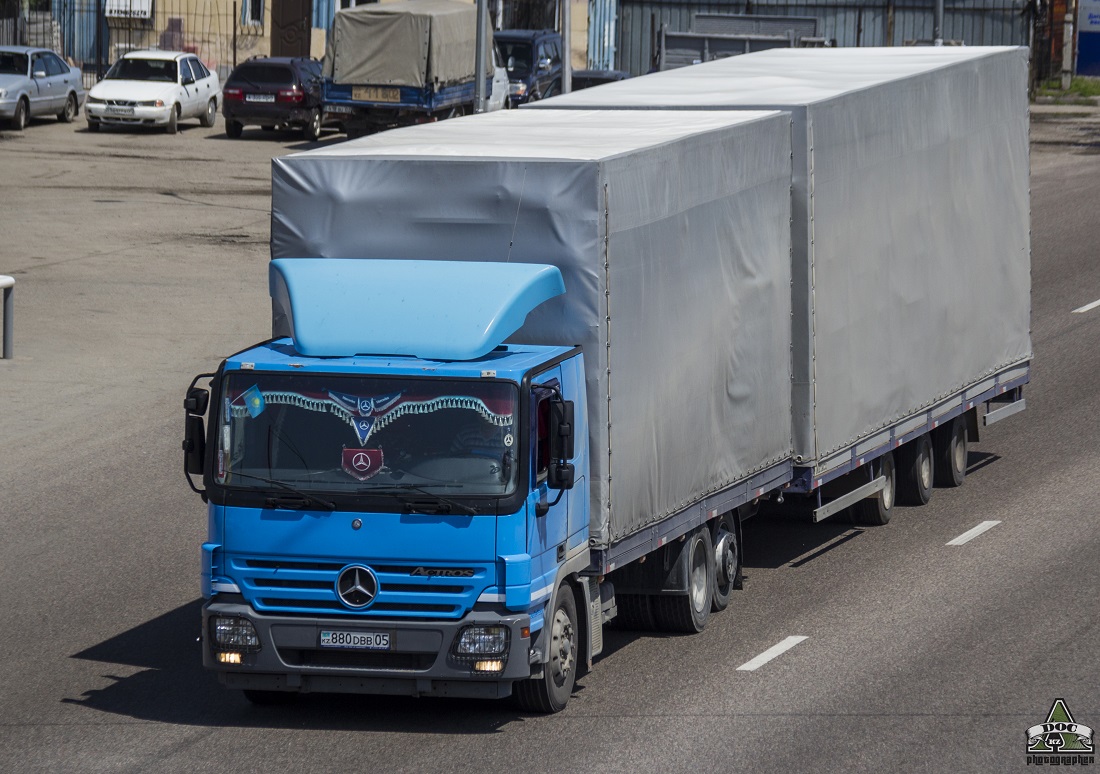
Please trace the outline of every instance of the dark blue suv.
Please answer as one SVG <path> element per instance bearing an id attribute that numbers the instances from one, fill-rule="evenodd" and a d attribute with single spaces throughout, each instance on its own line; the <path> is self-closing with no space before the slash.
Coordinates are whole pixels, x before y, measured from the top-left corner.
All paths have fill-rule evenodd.
<path id="1" fill-rule="evenodd" d="M 549 97 L 561 92 L 562 70 L 562 42 L 560 34 L 553 30 L 502 30 L 494 33 L 494 40 L 509 78 L 509 97 L 511 108 L 528 102 Z"/>

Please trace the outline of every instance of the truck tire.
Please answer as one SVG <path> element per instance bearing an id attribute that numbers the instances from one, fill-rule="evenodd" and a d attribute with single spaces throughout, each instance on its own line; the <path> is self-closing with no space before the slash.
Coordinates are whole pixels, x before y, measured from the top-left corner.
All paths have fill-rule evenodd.
<path id="1" fill-rule="evenodd" d="M 710 530 L 707 525 L 703 525 L 689 534 L 677 560 L 685 563 L 684 570 L 688 585 L 687 593 L 657 595 L 652 598 L 654 616 L 659 629 L 667 632 L 700 633 L 705 627 L 711 611 L 715 580 L 715 554 Z"/>
<path id="2" fill-rule="evenodd" d="M 715 561 L 714 587 L 711 606 L 712 612 L 720 612 L 727 607 L 733 590 L 737 588 L 741 569 L 741 557 L 738 536 L 737 517 L 735 512 L 729 512 L 715 519 L 711 536 L 714 547 Z"/>
<path id="3" fill-rule="evenodd" d="M 930 500 L 933 488 L 935 464 L 930 434 L 925 434 L 901 447 L 898 451 L 898 474 L 897 497 L 899 503 L 910 505 L 924 505 Z"/>
<path id="4" fill-rule="evenodd" d="M 580 652 L 579 629 L 577 623 L 576 605 L 571 587 L 564 582 L 556 591 L 553 613 L 547 620 L 547 657 L 543 669 L 543 676 L 517 682 L 513 687 L 513 695 L 516 703 L 524 711 L 548 714 L 558 712 L 565 708 L 574 688 Z"/>
<path id="5" fill-rule="evenodd" d="M 644 594 L 616 594 L 616 600 L 617 614 L 614 620 L 615 627 L 623 630 L 646 631 L 655 631 L 656 625 L 651 604 L 651 596 Z"/>
<path id="6" fill-rule="evenodd" d="M 896 491 L 896 482 L 894 461 L 892 452 L 887 452 L 878 460 L 878 473 L 886 478 L 886 487 L 875 495 L 864 499 L 852 506 L 851 510 L 852 518 L 855 523 L 871 526 L 882 526 L 890 522 Z"/>
<path id="7" fill-rule="evenodd" d="M 954 418 L 950 424 L 944 425 L 933 431 L 932 437 L 935 465 L 935 485 L 942 487 L 957 487 L 963 485 L 966 475 L 968 448 L 968 440 L 965 414 Z"/>

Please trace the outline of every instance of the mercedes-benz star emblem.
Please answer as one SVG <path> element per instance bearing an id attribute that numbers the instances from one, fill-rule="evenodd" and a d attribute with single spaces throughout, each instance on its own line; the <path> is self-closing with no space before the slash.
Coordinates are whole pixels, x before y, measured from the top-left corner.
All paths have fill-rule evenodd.
<path id="1" fill-rule="evenodd" d="M 371 604 L 378 592 L 378 582 L 376 576 L 369 568 L 359 565 L 352 565 L 343 569 L 337 579 L 337 592 L 342 602 L 349 607 L 355 609 L 363 608 Z"/>
<path id="2" fill-rule="evenodd" d="M 371 465 L 371 460 L 367 454 L 360 452 L 355 455 L 352 461 L 353 467 L 360 472 L 364 472 L 370 469 Z"/>

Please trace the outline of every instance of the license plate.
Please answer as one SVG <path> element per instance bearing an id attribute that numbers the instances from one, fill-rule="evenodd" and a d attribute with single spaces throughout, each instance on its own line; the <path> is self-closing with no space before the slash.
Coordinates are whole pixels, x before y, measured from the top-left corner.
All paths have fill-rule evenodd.
<path id="1" fill-rule="evenodd" d="M 352 88 L 352 96 L 354 100 L 365 101 L 390 102 L 400 102 L 400 88 L 386 87 L 362 86 Z"/>
<path id="2" fill-rule="evenodd" d="M 320 636 L 320 647 L 372 650 L 390 650 L 390 632 L 340 631 L 322 630 Z"/>
<path id="3" fill-rule="evenodd" d="M 248 102 L 256 102 L 271 103 L 275 101 L 275 96 L 270 94 L 247 94 L 244 99 Z"/>
<path id="4" fill-rule="evenodd" d="M 107 106 L 106 113 L 114 115 L 122 115 L 127 116 L 134 115 L 134 107 Z"/>

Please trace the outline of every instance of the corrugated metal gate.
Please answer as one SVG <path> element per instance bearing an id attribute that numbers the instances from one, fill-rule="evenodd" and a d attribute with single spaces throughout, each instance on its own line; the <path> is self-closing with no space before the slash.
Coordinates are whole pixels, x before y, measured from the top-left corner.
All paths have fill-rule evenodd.
<path id="1" fill-rule="evenodd" d="M 618 29 L 615 66 L 637 75 L 651 71 L 661 24 L 667 24 L 670 30 L 691 31 L 695 13 L 745 14 L 811 16 L 819 20 L 818 33 L 838 46 L 899 46 L 932 39 L 934 4 L 933 0 L 890 2 L 883 0 L 794 3 L 764 0 L 748 3 L 743 0 L 618 0 Z M 949 41 L 960 41 L 967 45 L 1029 45 L 1032 3 L 1022 0 L 945 0 L 943 37 Z"/>

